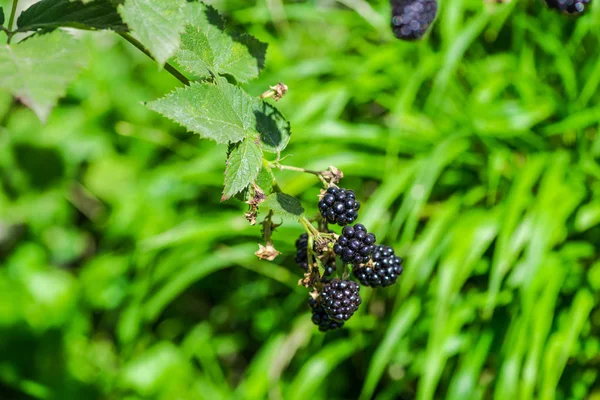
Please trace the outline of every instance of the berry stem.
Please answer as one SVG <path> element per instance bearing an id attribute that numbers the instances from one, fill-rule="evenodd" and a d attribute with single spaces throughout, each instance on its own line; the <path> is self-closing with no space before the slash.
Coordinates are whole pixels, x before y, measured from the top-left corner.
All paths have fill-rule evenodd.
<path id="1" fill-rule="evenodd" d="M 7 27 L 9 31 L 13 28 L 12 27 L 14 20 L 18 3 L 19 0 L 14 0 L 12 6 L 11 12 L 8 23 Z M 9 35 L 7 43 L 10 43 L 10 38 L 11 40 L 12 35 Z"/>
<path id="2" fill-rule="evenodd" d="M 328 185 L 328 183 L 323 176 L 321 171 L 315 171 L 303 168 L 286 165 L 275 163 L 273 166 L 281 170 L 287 170 L 305 173 L 311 174 L 317 176 L 323 184 Z"/>

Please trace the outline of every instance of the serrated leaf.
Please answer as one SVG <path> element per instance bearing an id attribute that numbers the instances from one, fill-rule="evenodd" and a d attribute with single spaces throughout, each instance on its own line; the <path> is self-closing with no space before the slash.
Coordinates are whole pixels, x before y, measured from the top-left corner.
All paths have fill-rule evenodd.
<path id="1" fill-rule="evenodd" d="M 68 27 L 88 29 L 108 29 L 123 32 L 128 30 L 118 13 L 116 6 L 108 0 L 96 0 L 93 2 L 84 4 L 82 1 L 60 0 L 42 0 L 23 11 L 17 20 L 18 31 L 29 31 L 41 29 L 48 30 L 54 29 L 60 27 Z"/>
<path id="2" fill-rule="evenodd" d="M 45 121 L 51 109 L 60 97 L 64 95 L 68 84 L 72 81 L 83 64 L 84 58 L 84 49 L 80 42 L 63 31 L 56 31 L 52 33 L 33 37 L 21 43 L 11 46 L 7 45 L 0 47 L 0 87 L 10 92 L 36 113 L 41 120 Z"/>
<path id="3" fill-rule="evenodd" d="M 254 99 L 240 88 L 230 84 L 224 79 L 218 79 L 216 84 L 208 83 L 193 83 L 188 87 L 178 89 L 164 97 L 147 104 L 149 108 L 180 124 L 189 130 L 205 138 L 214 140 L 219 143 L 236 142 L 240 141 L 250 134 L 255 132 L 256 121 L 253 114 Z"/>
<path id="4" fill-rule="evenodd" d="M 278 192 L 270 195 L 260 205 L 261 208 L 265 208 L 274 211 L 278 216 L 293 219 L 300 219 L 303 215 L 304 210 L 299 200 L 285 193 Z"/>
<path id="5" fill-rule="evenodd" d="M 267 45 L 248 35 L 239 35 L 231 34 L 223 30 L 223 20 L 213 8 L 198 2 L 188 3 L 187 25 L 181 39 L 181 47 L 176 56 L 177 61 L 190 72 L 199 77 L 206 77 L 218 74 L 228 74 L 234 77 L 237 81 L 244 82 L 257 77 L 260 71 L 264 66 L 264 61 Z"/>
<path id="6" fill-rule="evenodd" d="M 186 18 L 185 16 L 186 4 L 185 0 L 126 0 L 124 5 L 119 6 L 118 10 L 123 19 L 131 29 L 135 32 L 139 39 L 154 57 L 161 66 L 176 52 L 180 44 L 180 36 L 183 31 Z"/>
<path id="7" fill-rule="evenodd" d="M 0 26 L 4 24 L 5 20 L 5 18 L 4 11 L 2 6 L 0 6 Z"/>
<path id="8" fill-rule="evenodd" d="M 188 87 L 178 89 L 164 97 L 147 104 L 149 108 L 174 121 L 205 138 L 214 140 L 219 143 L 235 143 L 250 135 L 259 134 L 262 144 L 263 151 L 278 153 L 286 147 L 291 135 L 289 123 L 278 110 L 266 102 L 252 97 L 242 89 L 227 82 L 226 78 L 216 78 L 216 83 L 193 83 Z"/>
<path id="9" fill-rule="evenodd" d="M 263 150 L 272 153 L 279 153 L 284 150 L 290 140 L 291 132 L 290 124 L 280 112 L 275 107 L 268 103 L 261 100 L 256 100 L 254 108 L 254 115 L 256 122 L 256 129 L 259 133 L 263 144 Z"/>
<path id="10" fill-rule="evenodd" d="M 225 173 L 225 178 L 223 195 L 221 201 L 225 200 L 246 188 L 258 175 L 262 162 L 262 152 L 258 138 L 249 137 L 240 143 L 235 145 L 228 158 Z"/>
<path id="11" fill-rule="evenodd" d="M 266 167 L 263 165 L 258 174 L 255 180 L 255 182 L 264 192 L 267 196 L 271 193 L 273 185 L 273 177 L 268 167 Z"/>

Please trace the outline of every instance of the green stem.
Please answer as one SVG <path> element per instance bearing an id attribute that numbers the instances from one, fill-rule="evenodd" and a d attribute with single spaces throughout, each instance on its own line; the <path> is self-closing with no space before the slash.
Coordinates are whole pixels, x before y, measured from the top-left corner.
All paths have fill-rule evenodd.
<path id="1" fill-rule="evenodd" d="M 11 31 L 14 20 L 18 3 L 19 0 L 14 0 L 12 6 L 11 13 L 9 19 L 8 25 L 7 27 L 9 31 L 10 29 Z"/>
<path id="2" fill-rule="evenodd" d="M 154 57 L 150 53 L 139 41 L 127 33 L 120 33 L 118 34 L 150 58 L 155 61 Z M 164 68 L 168 72 L 186 86 L 190 86 L 190 81 L 180 72 L 174 67 L 168 63 L 165 63 Z"/>

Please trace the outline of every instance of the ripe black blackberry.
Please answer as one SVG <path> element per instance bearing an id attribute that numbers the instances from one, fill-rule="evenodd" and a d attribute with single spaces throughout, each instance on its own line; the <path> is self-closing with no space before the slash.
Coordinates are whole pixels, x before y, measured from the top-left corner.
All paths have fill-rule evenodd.
<path id="1" fill-rule="evenodd" d="M 312 310 L 312 322 L 319 327 L 319 331 L 325 332 L 343 327 L 344 322 L 336 321 L 330 318 L 327 314 L 323 308 L 316 300 L 311 297 L 309 301 L 309 304 Z"/>
<path id="2" fill-rule="evenodd" d="M 578 13 L 582 13 L 585 8 L 585 4 L 589 4 L 591 0 L 546 0 L 547 5 L 552 8 L 565 12 L 572 14 Z"/>
<path id="3" fill-rule="evenodd" d="M 375 235 L 367 232 L 366 228 L 361 224 L 355 224 L 354 227 L 348 226 L 344 227 L 342 232 L 333 248 L 334 252 L 339 255 L 343 262 L 347 263 L 351 263 L 355 265 L 368 262 L 376 246 L 374 246 L 376 239 Z"/>
<path id="4" fill-rule="evenodd" d="M 329 223 L 336 223 L 341 226 L 353 223 L 356 219 L 358 215 L 357 211 L 360 209 L 360 203 L 356 200 L 354 191 L 335 187 L 329 187 L 318 204 L 318 207 L 321 214 Z"/>
<path id="5" fill-rule="evenodd" d="M 308 234 L 303 232 L 295 242 L 297 252 L 296 254 L 295 261 L 301 269 L 308 273 L 308 258 L 307 254 L 308 242 Z M 323 277 L 326 279 L 330 276 L 334 274 L 336 270 L 335 258 L 333 256 L 329 257 L 321 258 L 325 269 Z M 315 245 L 313 243 L 313 249 L 316 251 Z"/>
<path id="6" fill-rule="evenodd" d="M 414 40 L 419 39 L 424 35 L 435 18 L 437 11 L 437 4 L 436 0 L 390 0 L 392 11 L 391 25 L 394 34 L 397 38 L 405 40 Z"/>
<path id="7" fill-rule="evenodd" d="M 298 265 L 302 269 L 307 272 L 308 270 L 308 260 L 307 256 L 308 240 L 308 233 L 304 233 L 296 240 L 295 244 L 297 252 L 296 254 L 295 261 Z"/>
<path id="8" fill-rule="evenodd" d="M 329 317 L 337 321 L 347 321 L 354 313 L 358 308 L 361 303 L 359 291 L 360 286 L 356 282 L 347 280 L 342 280 L 335 278 L 325 285 L 320 295 L 321 305 Z"/>
<path id="9" fill-rule="evenodd" d="M 372 256 L 373 266 L 366 265 L 356 266 L 352 270 L 356 278 L 364 285 L 374 287 L 384 287 L 389 286 L 395 283 L 398 277 L 403 271 L 402 265 L 403 261 L 400 257 L 396 256 L 393 249 L 388 246 L 377 246 L 374 251 Z"/>

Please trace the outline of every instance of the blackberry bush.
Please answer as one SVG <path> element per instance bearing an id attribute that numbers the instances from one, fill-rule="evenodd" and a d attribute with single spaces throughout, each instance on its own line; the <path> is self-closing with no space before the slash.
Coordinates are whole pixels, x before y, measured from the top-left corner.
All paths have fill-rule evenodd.
<path id="1" fill-rule="evenodd" d="M 400 257 L 396 256 L 393 249 L 388 246 L 377 246 L 374 251 L 372 257 L 372 263 L 353 267 L 353 273 L 362 285 L 374 287 L 386 287 L 395 283 L 403 271 L 402 265 L 403 261 Z"/>
<path id="2" fill-rule="evenodd" d="M 391 0 L 392 16 L 391 22 L 393 33 L 397 38 L 405 40 L 416 40 L 422 38 L 436 17 L 437 9 L 437 4 L 436 0 Z"/>
<path id="3" fill-rule="evenodd" d="M 310 306 L 312 311 L 312 322 L 319 327 L 320 332 L 325 332 L 343 327 L 344 322 L 334 320 L 330 318 L 318 301 L 311 297 L 309 301 Z"/>
<path id="4" fill-rule="evenodd" d="M 360 203 L 356 200 L 354 191 L 341 188 L 329 187 L 318 204 L 318 207 L 322 217 L 330 223 L 336 223 L 341 226 L 353 223 L 358 218 L 358 211 L 360 207 Z"/>
<path id="5" fill-rule="evenodd" d="M 581 13 L 585 10 L 585 4 L 589 4 L 591 0 L 546 0 L 547 5 L 551 8 L 555 9 L 572 14 L 576 14 Z"/>
<path id="6" fill-rule="evenodd" d="M 337 321 L 347 321 L 357 310 L 361 302 L 359 291 L 360 286 L 356 282 L 348 280 L 342 280 L 335 278 L 324 286 L 323 290 L 320 294 L 321 304 L 325 312 L 333 319 Z"/>
<path id="7" fill-rule="evenodd" d="M 361 224 L 355 224 L 353 227 L 349 226 L 344 227 L 342 232 L 333 248 L 334 252 L 339 255 L 343 262 L 357 265 L 368 262 L 376 246 L 374 246 L 376 239 L 375 235 L 367 232 L 366 228 Z"/>

